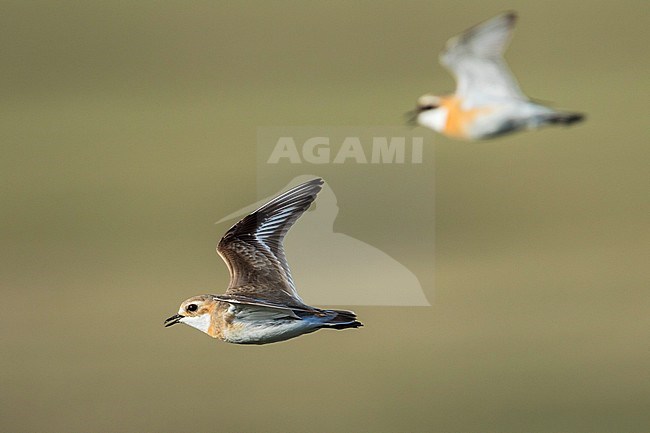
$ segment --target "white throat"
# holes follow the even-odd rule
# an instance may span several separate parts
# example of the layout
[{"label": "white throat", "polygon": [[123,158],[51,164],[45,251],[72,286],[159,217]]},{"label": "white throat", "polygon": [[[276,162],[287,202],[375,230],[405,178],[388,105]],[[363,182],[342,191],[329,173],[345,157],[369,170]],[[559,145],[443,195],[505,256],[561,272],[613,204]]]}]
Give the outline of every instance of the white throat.
[{"label": "white throat", "polygon": [[430,128],[438,132],[444,132],[447,120],[448,110],[444,107],[437,107],[439,108],[424,111],[419,114],[417,120],[420,125]]},{"label": "white throat", "polygon": [[179,321],[200,330],[205,333],[207,333],[210,326],[211,316],[208,312],[199,316],[192,316],[184,317]]}]

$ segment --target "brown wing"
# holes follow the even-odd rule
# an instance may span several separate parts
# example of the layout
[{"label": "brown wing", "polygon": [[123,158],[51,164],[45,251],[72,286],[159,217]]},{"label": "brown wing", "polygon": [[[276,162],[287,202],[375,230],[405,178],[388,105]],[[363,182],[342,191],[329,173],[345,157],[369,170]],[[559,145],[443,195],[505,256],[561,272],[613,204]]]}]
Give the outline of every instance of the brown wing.
[{"label": "brown wing", "polygon": [[218,244],[217,251],[229,268],[231,279],[226,295],[233,296],[242,296],[278,304],[299,305],[303,304],[296,290],[284,252],[282,242],[289,229],[309,207],[322,187],[323,179],[317,178],[297,186],[277,197],[244,218],[236,224],[226,233]]}]

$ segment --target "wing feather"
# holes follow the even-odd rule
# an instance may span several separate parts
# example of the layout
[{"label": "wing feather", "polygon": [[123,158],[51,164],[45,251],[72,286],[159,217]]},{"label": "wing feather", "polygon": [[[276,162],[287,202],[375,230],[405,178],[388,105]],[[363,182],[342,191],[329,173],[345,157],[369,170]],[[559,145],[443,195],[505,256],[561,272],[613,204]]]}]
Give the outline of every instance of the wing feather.
[{"label": "wing feather", "polygon": [[246,295],[252,298],[265,300],[273,303],[291,305],[304,305],[296,290],[286,258],[282,242],[289,229],[309,207],[322,187],[323,179],[317,178],[297,186],[277,197],[236,223],[223,237],[217,247],[217,251],[226,263],[232,277],[226,295]]},{"label": "wing feather", "polygon": [[509,42],[517,18],[515,12],[507,12],[477,25],[448,41],[446,48],[440,56],[441,63],[445,66],[455,75],[457,82],[456,95],[462,99],[464,108],[474,108],[490,102],[497,98],[508,98],[527,99],[520,89],[518,84],[503,58],[503,54]]},{"label": "wing feather", "polygon": [[213,295],[214,299],[223,302],[229,303],[231,312],[238,318],[244,315],[252,318],[251,314],[260,314],[260,318],[264,317],[269,318],[288,318],[299,319],[302,317],[298,314],[312,314],[319,310],[306,305],[300,306],[289,306],[282,304],[276,304],[266,301],[235,294],[231,295]]}]

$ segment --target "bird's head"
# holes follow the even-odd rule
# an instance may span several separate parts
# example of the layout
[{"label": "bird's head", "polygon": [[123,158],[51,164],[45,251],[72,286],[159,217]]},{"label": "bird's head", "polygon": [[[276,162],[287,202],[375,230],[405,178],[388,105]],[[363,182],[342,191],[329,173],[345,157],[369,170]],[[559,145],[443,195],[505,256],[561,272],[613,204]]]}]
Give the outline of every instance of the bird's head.
[{"label": "bird's head", "polygon": [[411,123],[421,125],[435,130],[439,132],[444,130],[446,119],[446,110],[442,105],[442,97],[430,94],[426,94],[417,99],[416,108],[410,112],[411,119]]},{"label": "bird's head", "polygon": [[212,335],[209,331],[213,313],[217,301],[210,295],[198,295],[190,298],[182,302],[177,314],[165,320],[164,326],[168,327],[178,323],[184,323],[210,335]]}]

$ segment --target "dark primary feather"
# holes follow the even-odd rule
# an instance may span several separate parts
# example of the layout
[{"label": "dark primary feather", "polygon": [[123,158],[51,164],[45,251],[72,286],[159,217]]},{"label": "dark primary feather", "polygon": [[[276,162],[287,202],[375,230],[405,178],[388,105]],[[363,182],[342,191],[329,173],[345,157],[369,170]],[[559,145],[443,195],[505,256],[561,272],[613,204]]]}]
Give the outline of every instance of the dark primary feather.
[{"label": "dark primary feather", "polygon": [[294,223],[309,207],[322,187],[323,179],[317,178],[297,186],[275,198],[237,223],[226,233],[218,244],[217,251],[227,264],[231,276],[230,285],[225,295],[230,296],[240,295],[279,304],[304,305],[297,293],[285,255],[282,243],[285,235]]}]

